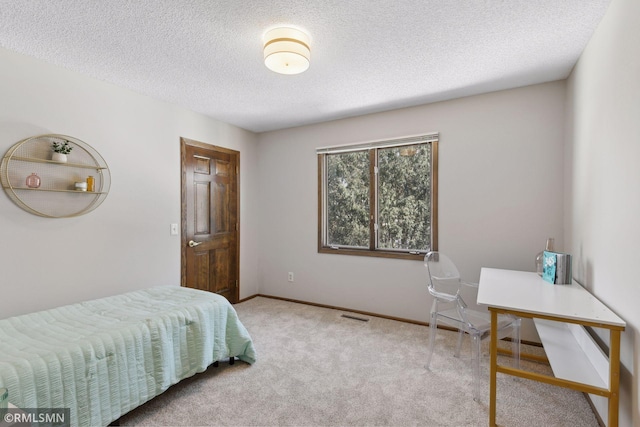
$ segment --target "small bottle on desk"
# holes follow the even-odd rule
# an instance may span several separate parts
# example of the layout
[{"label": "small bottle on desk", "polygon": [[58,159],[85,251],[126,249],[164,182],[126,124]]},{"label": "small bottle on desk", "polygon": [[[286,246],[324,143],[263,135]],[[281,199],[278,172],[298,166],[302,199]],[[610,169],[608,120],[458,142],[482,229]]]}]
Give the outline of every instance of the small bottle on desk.
[{"label": "small bottle on desk", "polygon": [[86,180],[87,186],[87,191],[91,192],[95,191],[95,180],[93,176],[88,176]]}]

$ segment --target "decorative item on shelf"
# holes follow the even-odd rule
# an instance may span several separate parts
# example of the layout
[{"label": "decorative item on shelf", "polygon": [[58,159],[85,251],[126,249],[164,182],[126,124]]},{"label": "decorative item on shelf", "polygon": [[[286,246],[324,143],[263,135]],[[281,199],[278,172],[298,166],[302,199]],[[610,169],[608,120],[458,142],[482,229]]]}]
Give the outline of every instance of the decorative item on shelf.
[{"label": "decorative item on shelf", "polygon": [[33,173],[27,177],[25,182],[27,187],[30,188],[39,188],[41,184],[41,180],[39,176],[35,173]]},{"label": "decorative item on shelf", "polygon": [[[543,275],[544,259],[544,251],[542,251],[537,254],[535,261],[536,265],[536,270],[537,274],[541,276]],[[546,242],[545,251],[553,251],[554,249],[554,238],[548,238]]]},{"label": "decorative item on shelf", "polygon": [[86,189],[87,191],[94,192],[95,190],[95,180],[93,176],[88,176],[86,180]]},{"label": "decorative item on shelf", "polygon": [[87,183],[85,182],[76,182],[75,185],[75,189],[78,191],[87,191]]},{"label": "decorative item on shelf", "polygon": [[67,163],[67,155],[72,151],[73,147],[69,145],[69,141],[63,139],[63,142],[61,143],[54,141],[52,144],[52,148],[53,152],[52,156],[52,160],[61,163]]}]

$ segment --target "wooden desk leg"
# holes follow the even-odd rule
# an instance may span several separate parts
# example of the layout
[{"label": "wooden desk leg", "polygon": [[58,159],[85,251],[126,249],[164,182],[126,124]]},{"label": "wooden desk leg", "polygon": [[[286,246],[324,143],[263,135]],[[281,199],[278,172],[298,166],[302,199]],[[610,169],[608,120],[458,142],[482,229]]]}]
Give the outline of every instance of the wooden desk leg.
[{"label": "wooden desk leg", "polygon": [[490,404],[489,417],[490,415],[489,424],[491,427],[496,426],[496,392],[497,358],[497,312],[491,310],[491,324],[490,347]]},{"label": "wooden desk leg", "polygon": [[609,389],[611,394],[609,398],[608,417],[608,427],[618,427],[619,397],[620,362],[620,347],[621,331],[612,329],[610,332],[610,340],[609,363],[610,370]]}]

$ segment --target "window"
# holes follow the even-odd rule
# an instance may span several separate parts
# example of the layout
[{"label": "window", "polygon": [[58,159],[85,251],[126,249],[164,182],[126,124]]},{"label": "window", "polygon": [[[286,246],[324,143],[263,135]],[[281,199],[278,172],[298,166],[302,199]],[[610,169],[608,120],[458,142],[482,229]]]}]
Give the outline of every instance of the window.
[{"label": "window", "polygon": [[411,259],[423,259],[424,253],[437,249],[437,152],[438,134],[365,144],[318,149],[319,187],[319,252]]}]

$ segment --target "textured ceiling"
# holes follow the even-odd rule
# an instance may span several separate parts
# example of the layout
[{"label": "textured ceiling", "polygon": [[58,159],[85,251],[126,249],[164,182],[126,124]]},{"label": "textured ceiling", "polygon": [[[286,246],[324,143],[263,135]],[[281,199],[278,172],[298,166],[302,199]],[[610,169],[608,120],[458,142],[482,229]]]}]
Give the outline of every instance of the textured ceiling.
[{"label": "textured ceiling", "polygon": [[[0,0],[0,47],[29,55],[190,109],[255,132],[291,127],[566,78],[603,16],[611,0],[177,0]],[[290,76],[273,73],[264,66],[262,56],[262,34],[277,25],[295,25],[311,35],[311,68],[303,74]]]}]

